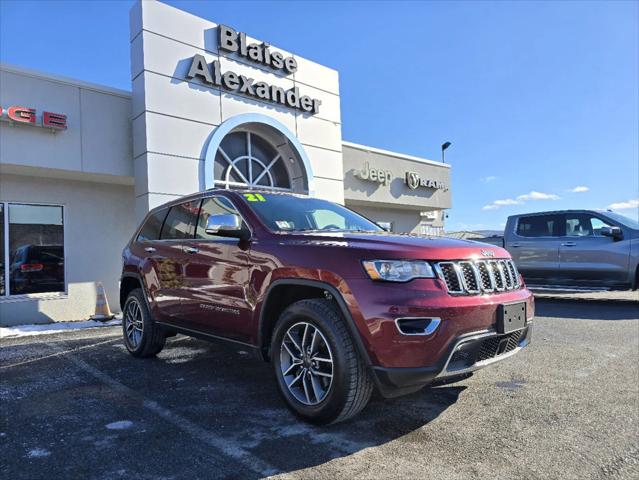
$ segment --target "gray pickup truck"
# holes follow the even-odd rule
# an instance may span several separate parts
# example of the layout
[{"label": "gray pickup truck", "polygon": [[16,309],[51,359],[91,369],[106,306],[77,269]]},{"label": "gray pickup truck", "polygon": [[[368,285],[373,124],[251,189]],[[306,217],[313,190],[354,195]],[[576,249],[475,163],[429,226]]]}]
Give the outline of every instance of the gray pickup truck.
[{"label": "gray pickup truck", "polygon": [[511,255],[528,286],[533,287],[622,290],[637,289],[639,285],[639,223],[622,215],[607,211],[577,210],[567,210],[516,215],[509,217],[504,232],[503,245]]}]

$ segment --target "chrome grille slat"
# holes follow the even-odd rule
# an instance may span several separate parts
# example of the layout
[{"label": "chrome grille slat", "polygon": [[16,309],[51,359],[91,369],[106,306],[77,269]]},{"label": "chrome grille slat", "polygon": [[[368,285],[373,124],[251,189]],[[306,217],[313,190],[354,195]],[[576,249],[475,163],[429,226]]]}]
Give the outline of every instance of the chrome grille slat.
[{"label": "chrome grille slat", "polygon": [[504,283],[507,290],[512,290],[513,288],[513,283],[510,271],[506,260],[500,260],[499,263],[502,272],[504,277],[505,283]]},{"label": "chrome grille slat", "polygon": [[514,281],[514,288],[518,289],[519,288],[521,287],[521,283],[519,277],[519,273],[514,263],[514,261],[510,260],[508,262],[509,268],[513,277]]},{"label": "chrome grille slat", "polygon": [[511,259],[496,259],[492,260],[478,260],[474,261],[468,260],[438,262],[434,264],[438,277],[445,283],[448,293],[452,295],[473,295],[509,291],[521,288],[521,283],[519,279],[519,274],[514,263]]},{"label": "chrome grille slat", "polygon": [[493,292],[495,287],[495,282],[491,270],[488,265],[487,261],[477,261],[477,267],[480,272],[482,279],[482,290],[488,293]]},{"label": "chrome grille slat", "polygon": [[463,287],[466,293],[480,293],[480,281],[476,275],[473,263],[468,261],[464,261],[457,264],[459,268],[459,273],[461,277]]},{"label": "chrome grille slat", "polygon": [[454,262],[440,262],[435,265],[438,275],[445,283],[450,294],[460,294],[464,292],[460,276],[458,274],[458,270]]}]

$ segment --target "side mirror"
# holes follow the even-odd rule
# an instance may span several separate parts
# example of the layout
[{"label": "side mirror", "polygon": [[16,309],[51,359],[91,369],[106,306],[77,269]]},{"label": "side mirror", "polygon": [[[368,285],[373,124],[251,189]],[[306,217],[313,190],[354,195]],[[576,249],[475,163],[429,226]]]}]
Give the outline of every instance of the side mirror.
[{"label": "side mirror", "polygon": [[623,233],[620,227],[614,226],[612,227],[603,227],[600,229],[600,233],[602,236],[611,237],[615,240],[619,240],[623,238]]},{"label": "side mirror", "polygon": [[246,230],[242,229],[242,221],[238,214],[219,214],[217,215],[211,215],[207,220],[205,231],[207,234],[228,237],[244,239],[247,238],[247,234]]}]

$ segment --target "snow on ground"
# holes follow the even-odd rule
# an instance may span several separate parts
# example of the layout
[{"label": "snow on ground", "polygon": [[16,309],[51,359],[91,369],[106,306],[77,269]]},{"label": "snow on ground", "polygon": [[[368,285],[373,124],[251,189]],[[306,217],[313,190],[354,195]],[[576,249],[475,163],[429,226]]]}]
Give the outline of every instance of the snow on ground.
[{"label": "snow on ground", "polygon": [[40,448],[36,448],[31,450],[26,455],[30,458],[37,458],[46,457],[50,455],[52,453],[48,451],[48,450]]},{"label": "snow on ground", "polygon": [[127,429],[133,426],[133,422],[128,420],[120,420],[122,421],[118,421],[107,424],[105,427],[110,430],[122,430]]},{"label": "snow on ground", "polygon": [[46,324],[39,324],[21,325],[10,327],[0,327],[0,338],[13,337],[11,338],[47,334],[59,333],[64,331],[111,326],[117,325],[121,324],[121,316],[117,316],[114,320],[103,322],[91,320],[83,321],[57,322]]}]

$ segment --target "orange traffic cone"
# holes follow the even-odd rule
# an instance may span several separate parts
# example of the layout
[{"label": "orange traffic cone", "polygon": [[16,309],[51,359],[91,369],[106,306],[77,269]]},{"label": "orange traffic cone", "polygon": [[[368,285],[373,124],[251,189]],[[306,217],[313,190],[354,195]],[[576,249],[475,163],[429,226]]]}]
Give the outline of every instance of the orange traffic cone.
[{"label": "orange traffic cone", "polygon": [[96,289],[97,294],[96,303],[95,315],[90,317],[91,320],[104,321],[110,320],[114,318],[114,316],[110,310],[104,288],[101,282],[97,282]]}]

